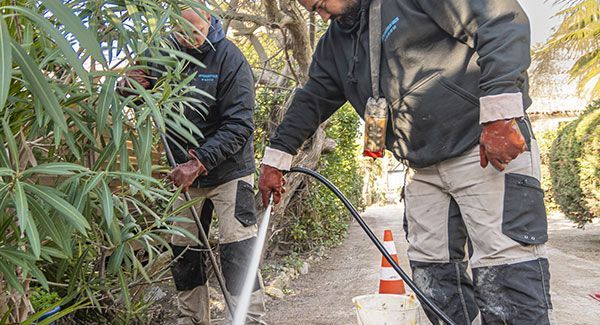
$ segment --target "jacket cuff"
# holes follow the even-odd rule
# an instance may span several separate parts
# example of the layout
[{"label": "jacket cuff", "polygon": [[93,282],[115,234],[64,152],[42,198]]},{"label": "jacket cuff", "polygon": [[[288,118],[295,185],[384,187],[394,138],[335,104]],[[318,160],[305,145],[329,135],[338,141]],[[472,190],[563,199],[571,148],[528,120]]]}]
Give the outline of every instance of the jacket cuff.
[{"label": "jacket cuff", "polygon": [[485,96],[480,98],[480,124],[493,121],[506,119],[519,118],[524,116],[523,101],[523,97],[521,92],[516,93],[506,93],[502,94]]},{"label": "jacket cuff", "polygon": [[292,155],[282,151],[268,147],[265,150],[264,156],[262,160],[262,164],[277,168],[276,169],[289,171],[291,167],[293,157]]},{"label": "jacket cuff", "polygon": [[205,151],[200,148],[195,148],[195,152],[197,157],[203,165],[208,173],[209,172],[216,167],[211,163],[209,158]]}]

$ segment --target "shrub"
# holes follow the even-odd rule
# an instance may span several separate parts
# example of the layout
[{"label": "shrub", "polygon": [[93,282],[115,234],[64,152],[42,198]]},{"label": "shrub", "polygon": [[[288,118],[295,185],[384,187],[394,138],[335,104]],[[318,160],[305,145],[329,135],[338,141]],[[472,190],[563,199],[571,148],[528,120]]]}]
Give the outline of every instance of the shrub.
[{"label": "shrub", "polygon": [[[288,236],[292,243],[292,249],[297,252],[307,251],[319,246],[329,247],[339,244],[344,239],[347,232],[348,222],[351,217],[336,196],[326,188],[310,179],[307,189],[304,193],[300,205],[295,209],[290,209],[293,215]],[[329,126],[326,131],[328,137],[334,139],[337,145],[334,151],[321,157],[318,171],[338,187],[350,201],[354,205],[359,208],[362,206],[361,198],[362,184],[362,177],[359,166],[357,138],[360,125],[358,116],[350,105],[346,105],[333,115]]]},{"label": "shrub", "polygon": [[544,192],[544,196],[547,210],[556,211],[560,208],[556,202],[552,185],[552,178],[550,172],[550,156],[553,143],[558,135],[558,129],[550,129],[538,135],[537,138],[540,151],[541,161],[541,186]]},{"label": "shrub", "polygon": [[574,221],[581,227],[600,216],[600,126],[600,101],[596,101],[588,107],[584,114],[576,120],[569,123],[560,129],[558,136],[553,144],[550,156],[550,169],[555,200],[568,218]]},{"label": "shrub", "polygon": [[[166,185],[151,176],[161,167],[153,165],[153,150],[158,140],[158,131],[165,131],[167,125],[185,139],[199,133],[197,128],[186,124],[181,117],[191,95],[198,90],[184,73],[186,62],[194,58],[174,49],[164,53],[157,50],[167,47],[168,25],[178,22],[183,0],[154,1],[146,0],[133,2],[76,0],[64,1],[19,1],[1,1],[0,28],[0,172],[0,315],[1,323],[35,322],[43,312],[57,304],[62,311],[46,322],[65,316],[72,323],[147,322],[142,288],[148,283],[162,278],[167,270],[155,269],[162,251],[169,250],[164,237],[179,230],[169,225],[175,213],[171,207],[176,197]],[[150,90],[136,89],[136,96],[125,98],[114,91],[125,64],[148,70],[149,59],[144,59],[144,53],[151,53],[153,62],[161,62],[167,71]],[[30,290],[39,286],[52,295],[35,303],[36,311],[30,308]],[[62,298],[58,301],[52,300],[55,295]]]}]

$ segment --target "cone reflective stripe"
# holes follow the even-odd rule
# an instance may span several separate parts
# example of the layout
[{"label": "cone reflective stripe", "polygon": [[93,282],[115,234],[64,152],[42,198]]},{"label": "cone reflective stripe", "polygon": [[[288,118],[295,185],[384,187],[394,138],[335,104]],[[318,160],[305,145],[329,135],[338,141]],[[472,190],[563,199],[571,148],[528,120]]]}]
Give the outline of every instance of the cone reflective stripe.
[{"label": "cone reflective stripe", "polygon": [[[385,257],[382,256],[380,279],[379,292],[381,294],[406,294],[405,290],[404,283],[402,279],[392,267]],[[396,249],[394,244],[391,230],[384,230],[384,240],[383,245],[394,261],[398,264],[398,259]]]}]

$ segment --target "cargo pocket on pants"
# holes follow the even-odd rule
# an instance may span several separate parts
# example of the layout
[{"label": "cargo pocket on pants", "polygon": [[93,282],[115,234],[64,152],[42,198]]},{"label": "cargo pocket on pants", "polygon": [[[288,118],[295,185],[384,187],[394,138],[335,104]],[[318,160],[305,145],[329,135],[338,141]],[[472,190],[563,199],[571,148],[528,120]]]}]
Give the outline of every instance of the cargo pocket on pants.
[{"label": "cargo pocket on pants", "polygon": [[547,229],[547,220],[545,211],[543,191],[538,180],[530,176],[515,173],[505,174],[505,183],[504,206],[502,227],[502,231],[505,235],[518,242],[524,245],[543,244],[548,240]]},{"label": "cargo pocket on pants", "polygon": [[246,227],[256,224],[256,215],[254,199],[254,193],[252,185],[244,181],[240,180],[237,184],[237,188],[235,208],[235,217],[240,223]]}]

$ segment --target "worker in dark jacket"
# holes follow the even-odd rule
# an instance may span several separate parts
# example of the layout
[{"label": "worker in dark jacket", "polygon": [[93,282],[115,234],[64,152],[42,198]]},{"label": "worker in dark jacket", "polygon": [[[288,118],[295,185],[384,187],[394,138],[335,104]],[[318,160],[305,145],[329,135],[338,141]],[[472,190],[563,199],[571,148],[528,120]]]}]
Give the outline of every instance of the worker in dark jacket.
[{"label": "worker in dark jacket", "polygon": [[[211,96],[197,96],[207,105],[205,116],[201,107],[186,110],[185,116],[201,130],[203,136],[196,139],[200,146],[194,146],[169,130],[170,147],[179,165],[169,174],[176,186],[182,186],[184,192],[189,190],[191,196],[206,198],[197,207],[205,232],[209,231],[213,210],[219,218],[220,261],[227,288],[235,302],[241,292],[249,259],[256,239],[257,229],[253,187],[255,166],[253,144],[253,133],[254,129],[253,112],[255,105],[253,76],[250,67],[240,50],[226,38],[220,21],[207,13],[192,8],[182,11],[182,16],[197,28],[191,38],[181,31],[174,32],[173,44],[202,62],[206,67],[196,66],[190,63],[186,73],[197,75],[191,83]],[[180,313],[179,324],[210,324],[209,294],[204,254],[193,240],[184,236],[172,235],[171,242],[175,260],[172,267],[173,278],[178,292],[178,301]],[[265,309],[260,280],[258,278],[249,309],[249,319],[261,324]],[[137,70],[128,74],[146,88],[152,87],[159,75],[148,76],[142,71]],[[196,235],[198,230],[194,222],[176,222],[175,225],[188,230]],[[191,219],[191,215],[186,209],[185,216]]]},{"label": "worker in dark jacket", "polygon": [[[262,163],[259,187],[265,201],[272,193],[276,203],[280,198],[283,185],[282,170],[288,170],[297,151],[305,140],[347,100],[352,104],[359,115],[364,116],[368,101],[373,95],[370,61],[369,24],[379,18],[381,35],[374,43],[381,48],[378,82],[380,95],[385,98],[388,120],[384,126],[386,148],[409,167],[405,191],[405,220],[409,246],[408,255],[416,284],[458,324],[470,324],[479,315],[484,324],[547,324],[551,322],[551,304],[549,292],[549,267],[544,244],[547,240],[547,224],[540,181],[540,161],[538,147],[525,111],[529,105],[527,69],[530,63],[530,32],[528,18],[516,0],[384,0],[381,5],[379,17],[368,17],[376,0],[298,0],[305,8],[332,22],[316,47],[307,83],[295,95],[282,123],[271,138]],[[472,277],[466,272],[470,254]]]}]

